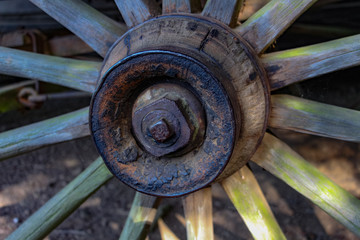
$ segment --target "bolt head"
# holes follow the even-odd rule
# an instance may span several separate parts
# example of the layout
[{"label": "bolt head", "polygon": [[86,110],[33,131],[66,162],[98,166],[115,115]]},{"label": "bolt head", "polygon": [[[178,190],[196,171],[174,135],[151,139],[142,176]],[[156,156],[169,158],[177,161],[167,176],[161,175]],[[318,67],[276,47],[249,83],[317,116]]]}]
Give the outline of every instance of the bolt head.
[{"label": "bolt head", "polygon": [[184,115],[175,101],[166,98],[162,98],[146,106],[139,109],[133,113],[132,124],[135,135],[138,141],[148,152],[157,157],[159,157],[173,153],[185,147],[189,142],[191,138],[192,132]]},{"label": "bolt head", "polygon": [[149,131],[151,135],[151,136],[156,142],[161,143],[162,143],[169,139],[173,136],[174,132],[172,129],[164,119],[161,119],[161,120],[157,122],[149,127]]}]

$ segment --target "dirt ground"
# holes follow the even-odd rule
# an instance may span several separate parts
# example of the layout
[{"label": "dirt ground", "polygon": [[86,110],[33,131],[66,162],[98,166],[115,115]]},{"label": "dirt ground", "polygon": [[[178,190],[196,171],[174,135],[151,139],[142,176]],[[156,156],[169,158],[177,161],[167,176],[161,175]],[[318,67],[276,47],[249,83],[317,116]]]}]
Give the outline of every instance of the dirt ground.
[{"label": "dirt ground", "polygon": [[[33,213],[96,159],[98,155],[89,137],[45,148],[0,162],[0,239],[4,239]],[[309,239],[320,240],[333,239],[337,240],[346,239],[352,240],[358,238],[312,203],[282,182],[256,165],[250,164],[280,225],[288,239],[301,240]],[[135,191],[113,178],[89,199],[45,239],[52,240],[79,240],[118,239],[130,208]],[[286,142],[301,155],[331,179],[360,199],[360,144],[270,129],[273,133]],[[360,84],[359,80],[360,68],[356,67],[294,85],[275,93],[286,93],[334,105],[360,110]],[[359,4],[345,12],[329,7],[320,13],[315,10],[305,14],[298,22],[297,26],[290,29],[277,42],[271,51],[306,45],[329,40],[344,36],[342,31],[323,33],[306,28],[305,34],[301,24],[314,23],[341,27],[345,25],[360,33]],[[214,227],[216,239],[253,239],[240,217],[221,187],[213,185],[213,203]],[[0,115],[0,132],[69,112],[88,105],[90,99],[84,98],[80,100],[52,101],[46,102],[41,109],[26,111],[12,111]],[[181,240],[186,238],[185,228],[182,222],[183,214],[182,199],[163,199],[162,204],[165,210],[164,221]],[[156,227],[150,235],[150,239],[161,239]]]},{"label": "dirt ground", "polygon": [[[91,163],[98,156],[90,138],[82,139],[45,148],[1,162],[0,167],[0,239],[3,239],[14,230],[28,217]],[[252,164],[251,166],[280,225],[288,239],[358,239],[354,235],[313,204],[285,184],[257,166]],[[117,239],[125,222],[130,207],[134,192],[116,179],[112,179],[86,202],[46,238],[50,240],[72,239],[77,240],[88,239]],[[285,132],[274,131],[276,135],[285,140],[304,157],[337,183],[360,199],[360,144],[349,143],[323,138]],[[216,184],[213,188],[213,201],[214,227],[216,239],[252,239],[250,234],[221,187]],[[182,224],[183,212],[181,199],[164,199],[162,204],[167,210],[163,220],[179,238],[185,239],[185,228]],[[4,115],[1,122],[12,127],[36,120],[38,116],[42,116],[54,114],[51,108],[54,103],[32,112]],[[150,235],[150,239],[160,239],[159,231],[155,229]],[[82,102],[78,102],[76,108],[86,105],[86,98]],[[61,109],[60,113],[69,109]]]}]

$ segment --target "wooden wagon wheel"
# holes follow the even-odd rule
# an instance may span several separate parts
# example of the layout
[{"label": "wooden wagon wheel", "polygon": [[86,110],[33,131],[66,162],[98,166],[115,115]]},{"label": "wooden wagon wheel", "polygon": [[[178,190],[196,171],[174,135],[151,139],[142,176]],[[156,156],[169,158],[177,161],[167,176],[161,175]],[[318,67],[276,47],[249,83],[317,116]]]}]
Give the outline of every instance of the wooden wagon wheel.
[{"label": "wooden wagon wheel", "polygon": [[[94,93],[90,107],[61,116],[0,134],[0,159],[2,160],[52,144],[92,135],[101,156],[82,173],[21,225],[8,239],[42,239],[95,191],[114,175],[126,184],[142,193],[138,193],[120,239],[134,239],[144,235],[152,207],[158,204],[159,197],[185,196],[184,203],[188,239],[213,239],[211,208],[211,182],[221,183],[255,239],[285,239],[284,235],[278,225],[252,173],[245,164],[251,160],[282,180],[316,204],[360,237],[360,201],[328,179],[280,140],[265,131],[268,126],[360,143],[360,112],[319,103],[287,95],[269,95],[272,91],[299,81],[360,64],[360,35],[300,48],[263,55],[264,50],[306,10],[317,0],[272,0],[243,24],[236,26],[237,17],[242,5],[242,0],[208,0],[202,10],[199,2],[188,0],[162,0],[162,10],[151,0],[115,0],[127,26],[115,22],[78,0],[49,1],[30,0],[82,39],[105,59],[101,62],[80,61],[31,53],[0,47],[0,73],[15,76],[32,78]],[[135,217],[143,221],[135,222]]]}]

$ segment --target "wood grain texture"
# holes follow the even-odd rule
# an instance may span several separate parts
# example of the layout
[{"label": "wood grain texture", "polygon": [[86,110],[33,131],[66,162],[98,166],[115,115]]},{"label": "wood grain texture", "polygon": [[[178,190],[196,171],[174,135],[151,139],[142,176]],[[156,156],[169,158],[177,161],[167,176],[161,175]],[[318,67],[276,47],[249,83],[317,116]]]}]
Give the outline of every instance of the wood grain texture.
[{"label": "wood grain texture", "polygon": [[99,54],[104,57],[111,46],[120,36],[128,30],[125,25],[118,23],[108,17],[85,3],[81,0],[29,0],[44,11],[83,40]]},{"label": "wood grain texture", "polygon": [[245,41],[232,34],[230,31],[224,29],[223,24],[219,23],[209,22],[201,17],[163,16],[146,22],[140,27],[136,27],[131,31],[127,32],[121,40],[117,42],[105,61],[104,66],[101,71],[101,77],[109,70],[109,68],[118,62],[118,60],[135,53],[150,49],[168,49],[169,46],[177,46],[176,51],[186,49],[186,55],[198,58],[210,59],[220,65],[222,70],[229,75],[223,83],[227,93],[236,99],[239,105],[236,102],[233,107],[237,113],[240,108],[241,114],[241,124],[238,124],[239,128],[239,140],[235,147],[231,158],[220,178],[224,178],[232,174],[247,162],[255,151],[257,146],[260,142],[268,124],[267,123],[270,105],[269,92],[265,71],[257,62],[256,54],[251,51]]},{"label": "wood grain texture", "polygon": [[273,0],[266,5],[249,18],[246,22],[235,29],[238,32],[250,43],[257,53],[263,52],[268,46],[272,44],[274,40],[284,32],[296,19],[314,3],[318,0]]},{"label": "wood grain texture", "polygon": [[267,239],[278,239],[276,240],[286,239],[271,210],[255,177],[248,167],[245,166],[234,174],[223,181],[222,185],[230,199],[234,205],[250,231],[253,237],[258,240]]},{"label": "wood grain texture", "polygon": [[252,160],[263,168],[282,180],[297,191],[317,205],[334,218],[358,236],[360,236],[360,201],[345,190],[333,182],[305,160],[284,143],[270,134],[266,134],[262,144],[254,156]]},{"label": "wood grain texture", "polygon": [[186,196],[183,200],[183,204],[184,208],[186,224],[187,236],[187,240],[205,239],[210,240],[214,239],[212,212],[212,201],[211,188],[205,188]]},{"label": "wood grain texture", "polygon": [[190,13],[200,9],[201,7],[201,2],[198,0],[163,0],[162,3],[162,12],[163,14],[176,13]]},{"label": "wood grain texture", "polygon": [[31,240],[42,239],[47,235],[72,213],[74,211],[93,193],[109,180],[113,176],[108,170],[101,158],[99,158],[93,163],[71,182],[31,216],[17,229],[6,239],[9,240],[18,240],[22,239]]},{"label": "wood grain texture", "polygon": [[160,14],[161,13],[161,9],[160,8],[154,0],[115,0],[116,4],[117,5],[126,24],[129,28],[135,26],[139,24]]},{"label": "wood grain texture", "polygon": [[2,74],[20,77],[35,79],[47,82],[72,88],[84,91],[90,92],[94,91],[101,66],[101,62],[95,62],[79,60],[50,56],[13,49],[2,47],[0,47],[0,73]]},{"label": "wood grain texture", "polygon": [[136,240],[145,239],[150,229],[151,225],[155,218],[156,214],[157,208],[160,202],[160,198],[158,198],[140,193],[141,192],[136,192],[130,211],[119,240],[126,240],[131,239]]},{"label": "wood grain texture", "polygon": [[244,0],[208,0],[202,12],[202,15],[214,18],[222,22],[227,25],[232,26],[230,27],[235,27],[236,25],[240,10],[243,5]]},{"label": "wood grain texture", "polygon": [[343,69],[360,65],[360,34],[353,36],[314,45],[287,50],[263,55],[261,59],[267,71],[270,80],[271,90],[275,90],[280,88],[300,81],[319,76],[324,74]]},{"label": "wood grain texture", "polygon": [[72,140],[90,135],[88,124],[88,108],[84,108],[58,117],[57,117],[15,129],[0,133],[0,160],[41,148],[49,145]]},{"label": "wood grain texture", "polygon": [[179,239],[171,230],[165,223],[162,219],[159,219],[158,221],[158,225],[161,237],[162,240],[179,240]]},{"label": "wood grain texture", "polygon": [[346,141],[356,142],[360,142],[360,112],[358,111],[348,109],[321,103],[287,95],[272,95],[272,109],[269,124],[270,127],[290,130],[320,136],[338,139]]}]

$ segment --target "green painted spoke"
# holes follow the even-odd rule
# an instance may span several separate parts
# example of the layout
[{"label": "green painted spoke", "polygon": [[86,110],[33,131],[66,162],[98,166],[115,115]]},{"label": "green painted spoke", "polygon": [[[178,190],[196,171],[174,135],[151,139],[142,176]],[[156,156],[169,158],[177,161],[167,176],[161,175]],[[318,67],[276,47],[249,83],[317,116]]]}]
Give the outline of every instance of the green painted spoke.
[{"label": "green painted spoke", "polygon": [[75,139],[90,135],[88,124],[88,115],[89,110],[88,107],[64,115],[46,120],[26,126],[0,133],[0,160],[24,153],[50,145]]},{"label": "green painted spoke", "polygon": [[161,13],[161,8],[157,5],[156,1],[150,0],[115,0],[116,3],[120,11],[125,22],[128,27],[133,27],[143,22],[156,16]]},{"label": "green painted spoke", "polygon": [[287,95],[272,95],[272,109],[269,122],[270,127],[285,129],[326,137],[355,142],[360,142],[360,112],[353,110],[316,102],[300,98]]},{"label": "green painted spoke", "polygon": [[343,69],[360,65],[360,34],[353,36],[314,45],[287,50],[263,55],[262,59],[268,74],[270,81],[271,89],[275,90],[293,83],[319,76],[324,74]]},{"label": "green painted spoke", "polygon": [[79,37],[98,53],[104,57],[114,42],[127,30],[126,26],[116,22],[85,3],[81,0],[29,0]]},{"label": "green painted spoke", "polygon": [[202,12],[202,15],[214,18],[222,22],[227,25],[233,26],[233,28],[236,24],[239,14],[240,10],[243,5],[244,0],[208,0]]},{"label": "green painted spoke", "polygon": [[297,191],[309,199],[357,235],[360,236],[360,200],[356,198],[339,186],[330,180],[319,171],[281,141],[269,134],[266,134],[261,145],[255,154],[252,160],[263,168],[282,180]]},{"label": "green painted spoke", "polygon": [[174,13],[190,13],[195,11],[200,8],[201,5],[199,0],[163,0],[162,3],[162,10],[163,14]]},{"label": "green painted spoke", "polygon": [[157,208],[160,202],[160,199],[155,197],[136,192],[130,212],[127,219],[120,237],[120,240],[126,240],[130,239],[135,240],[145,239],[153,221],[154,221],[156,214]]},{"label": "green painted spoke", "polygon": [[95,62],[79,60],[50,56],[2,47],[0,47],[0,73],[2,74],[20,77],[36,79],[47,82],[72,88],[84,91],[90,92],[94,91],[101,66],[101,62]]},{"label": "green painted spoke", "polygon": [[223,187],[239,213],[250,231],[253,237],[260,240],[265,239],[286,239],[273,214],[259,186],[257,181],[249,168],[245,166],[237,172],[222,182]]},{"label": "green painted spoke", "polygon": [[72,213],[74,211],[93,193],[109,180],[113,175],[108,170],[101,158],[99,158],[84,171],[51,199],[31,216],[17,229],[6,239],[9,240],[23,240],[42,239],[47,235]]},{"label": "green painted spoke", "polygon": [[212,212],[212,201],[211,188],[206,188],[186,196],[183,201],[186,222],[187,238],[189,240],[205,239],[208,240],[214,239]]},{"label": "green painted spoke", "polygon": [[317,0],[273,0],[270,2],[249,18],[245,23],[236,28],[236,29],[253,47],[257,53],[261,53],[270,45],[275,41],[277,37],[281,35],[300,15],[310,7]]}]

